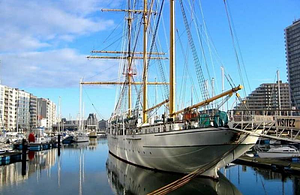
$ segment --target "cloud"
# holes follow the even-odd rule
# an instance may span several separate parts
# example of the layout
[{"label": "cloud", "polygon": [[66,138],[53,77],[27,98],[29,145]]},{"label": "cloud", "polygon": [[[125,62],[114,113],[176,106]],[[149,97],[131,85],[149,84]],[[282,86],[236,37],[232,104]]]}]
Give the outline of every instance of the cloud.
[{"label": "cloud", "polygon": [[[0,55],[1,59],[1,72],[3,84],[8,86],[21,88],[24,87],[71,87],[78,86],[79,80],[82,77],[88,78],[93,77],[93,79],[110,80],[117,77],[118,73],[118,68],[109,68],[113,66],[119,67],[116,61],[109,61],[109,62],[101,60],[87,60],[85,55],[79,54],[76,50],[70,49],[58,49],[60,50],[55,50],[43,52],[27,52],[20,54],[10,54]],[[103,72],[95,77],[94,77],[98,72]],[[108,71],[102,71],[108,69]]]},{"label": "cloud", "polygon": [[94,17],[95,12],[100,12],[101,6],[108,6],[108,2],[106,0],[102,1],[90,0],[81,1],[77,0],[47,1],[33,0],[29,1],[21,0],[10,0],[8,1],[0,1],[0,21],[1,25],[0,32],[0,42],[1,40],[0,52],[24,51],[50,47],[53,40],[60,39],[63,41],[73,41],[76,37],[107,29],[114,24],[112,20],[105,20],[98,17]]},{"label": "cloud", "polygon": [[[81,77],[89,77],[115,63],[111,61],[109,62],[96,60],[90,61],[86,59],[86,54],[79,53],[81,45],[76,42],[79,38],[87,39],[95,33],[107,30],[114,26],[114,20],[101,18],[98,14],[103,7],[112,8],[119,5],[122,1],[116,0],[111,4],[111,0],[61,0],[57,1],[47,0],[14,0],[0,1],[0,57],[1,63],[0,72],[2,83],[9,86],[22,88],[23,87],[68,87],[77,86]],[[112,69],[107,73],[100,74],[102,80],[115,78],[117,74],[116,69]]]}]

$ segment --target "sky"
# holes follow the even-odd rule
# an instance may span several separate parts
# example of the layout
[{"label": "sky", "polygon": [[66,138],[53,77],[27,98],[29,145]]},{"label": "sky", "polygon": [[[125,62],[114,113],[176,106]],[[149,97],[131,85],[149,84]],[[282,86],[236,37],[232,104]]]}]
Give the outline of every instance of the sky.
[{"label": "sky", "polygon": [[[88,81],[109,81],[116,80],[118,73],[118,63],[114,61],[102,60],[90,60],[86,58],[93,49],[103,48],[104,40],[120,23],[122,15],[115,13],[100,12],[101,8],[124,8],[124,0],[42,0],[0,0],[0,61],[0,78],[3,85],[22,89],[40,97],[48,98],[57,104],[61,96],[61,112],[63,117],[75,119],[78,115],[79,109],[79,81],[81,77]],[[294,0],[246,0],[242,1],[228,0],[230,13],[234,26],[234,31],[238,41],[248,79],[246,95],[263,83],[275,81],[276,70],[280,71],[282,81],[287,82],[285,53],[284,30],[287,26],[291,25],[294,20],[300,18],[300,0]],[[236,83],[240,82],[236,66],[237,62],[235,57],[223,0],[202,0],[203,10],[208,31],[222,61],[228,67],[225,72],[230,72],[231,77]],[[90,87],[83,88],[83,100],[85,107],[85,117],[89,113],[96,113],[99,119],[107,119],[114,109],[116,88],[106,86],[102,87],[98,86]],[[180,71],[176,74],[177,79],[181,79]],[[177,25],[178,29],[184,29],[183,25]],[[180,61],[182,56],[178,55],[176,60]],[[183,65],[179,64],[179,71]],[[217,78],[220,73],[215,73]],[[179,5],[175,6],[179,10]]]}]

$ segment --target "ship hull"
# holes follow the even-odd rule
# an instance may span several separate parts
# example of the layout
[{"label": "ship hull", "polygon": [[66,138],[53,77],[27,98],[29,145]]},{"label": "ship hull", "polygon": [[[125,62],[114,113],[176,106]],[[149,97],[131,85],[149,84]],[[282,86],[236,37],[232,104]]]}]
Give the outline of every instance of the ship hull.
[{"label": "ship hull", "polygon": [[239,135],[238,132],[223,127],[221,128],[206,128],[182,130],[159,133],[136,135],[108,135],[108,144],[110,152],[111,153],[121,159],[133,164],[148,168],[170,172],[189,173],[194,171],[197,169],[204,169],[201,173],[202,175],[216,178],[218,177],[217,172],[218,168],[222,167],[236,159],[256,143],[257,138],[252,136]]}]

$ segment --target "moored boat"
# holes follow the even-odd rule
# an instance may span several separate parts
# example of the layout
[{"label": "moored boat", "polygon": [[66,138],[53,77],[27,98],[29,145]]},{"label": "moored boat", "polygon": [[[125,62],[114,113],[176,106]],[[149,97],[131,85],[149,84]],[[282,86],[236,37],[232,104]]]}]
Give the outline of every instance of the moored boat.
[{"label": "moored boat", "polygon": [[257,151],[257,155],[261,158],[275,158],[280,159],[278,158],[285,159],[297,157],[300,157],[300,153],[298,149],[296,147],[292,146],[282,146],[278,147],[273,147],[266,151],[261,150]]},{"label": "moored boat", "polygon": [[78,142],[89,142],[89,135],[88,137],[87,133],[83,132],[79,132],[76,134],[75,135],[73,139],[73,141],[77,143]]}]

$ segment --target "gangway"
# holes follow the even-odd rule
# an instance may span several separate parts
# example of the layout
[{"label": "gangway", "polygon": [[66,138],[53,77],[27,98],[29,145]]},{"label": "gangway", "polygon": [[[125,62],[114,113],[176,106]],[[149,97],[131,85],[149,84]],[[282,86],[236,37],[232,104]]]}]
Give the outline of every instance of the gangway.
[{"label": "gangway", "polygon": [[[271,139],[276,140],[285,141],[289,142],[300,143],[300,116],[283,115],[268,115],[264,113],[268,112],[262,112],[263,114],[255,114],[255,112],[247,111],[240,111],[234,110],[236,111],[230,111],[228,112],[230,120],[228,124],[230,128],[240,132],[247,133],[252,135]],[[256,133],[256,130],[263,130],[262,134]]]}]

